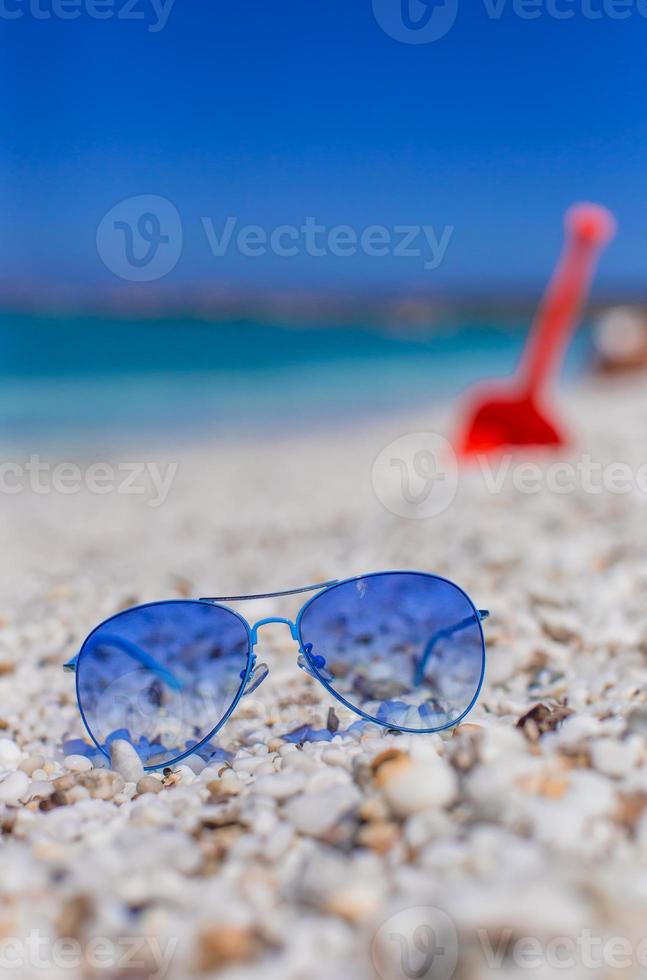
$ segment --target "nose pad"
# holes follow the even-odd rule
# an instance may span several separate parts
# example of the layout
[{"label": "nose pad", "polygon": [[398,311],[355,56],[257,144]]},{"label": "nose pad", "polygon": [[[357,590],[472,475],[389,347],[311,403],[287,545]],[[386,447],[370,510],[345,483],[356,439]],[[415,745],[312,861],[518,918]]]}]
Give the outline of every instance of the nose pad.
[{"label": "nose pad", "polygon": [[256,690],[269,674],[269,669],[266,663],[261,663],[260,665],[255,665],[250,676],[242,696],[246,696],[252,693]]},{"label": "nose pad", "polygon": [[[326,661],[324,657],[316,655],[312,655],[312,644],[306,644],[297,659],[297,663],[300,668],[310,676],[318,680],[332,681],[335,678],[325,668]],[[308,655],[312,664],[316,669],[316,673],[312,669],[304,654]]]}]

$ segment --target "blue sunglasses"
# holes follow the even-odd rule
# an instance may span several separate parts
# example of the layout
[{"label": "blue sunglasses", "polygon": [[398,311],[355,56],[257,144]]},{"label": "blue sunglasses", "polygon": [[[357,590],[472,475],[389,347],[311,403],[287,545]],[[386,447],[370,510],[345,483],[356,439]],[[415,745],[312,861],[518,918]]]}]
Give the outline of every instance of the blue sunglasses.
[{"label": "blue sunglasses", "polygon": [[[393,571],[268,594],[154,602],[120,612],[93,629],[78,654],[64,668],[75,672],[78,704],[86,729],[99,750],[109,757],[110,741],[125,737],[134,747],[148,770],[172,765],[206,745],[232,714],[241,698],[255,691],[269,673],[266,665],[257,663],[254,651],[260,627],[273,623],[286,624],[299,645],[298,665],[346,706],[366,720],[392,730],[411,733],[434,733],[457,725],[474,706],[484,681],[485,645],[482,622],[490,613],[477,609],[464,591],[450,581],[428,573]],[[275,616],[250,625],[239,613],[219,603],[287,596],[316,591],[301,609],[295,622]]]}]

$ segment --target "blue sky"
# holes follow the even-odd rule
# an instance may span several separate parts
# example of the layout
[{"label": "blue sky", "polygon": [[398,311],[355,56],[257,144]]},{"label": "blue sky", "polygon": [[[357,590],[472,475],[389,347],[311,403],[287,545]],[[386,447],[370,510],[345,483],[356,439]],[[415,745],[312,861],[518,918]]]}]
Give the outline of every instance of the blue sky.
[{"label": "blue sky", "polygon": [[[161,31],[150,0],[137,0],[131,11],[144,17],[130,20],[125,0],[101,0],[103,13],[122,13],[100,21],[88,13],[89,0],[61,0],[79,6],[76,20],[34,15],[60,0],[2,0],[0,26],[3,140],[1,171],[0,285],[25,284],[36,289],[125,286],[97,255],[96,236],[102,217],[121,200],[142,194],[168,198],[180,216],[183,235],[180,256],[164,281],[173,286],[388,289],[534,288],[545,280],[560,246],[562,213],[572,200],[591,199],[609,205],[618,215],[621,233],[603,263],[599,285],[643,291],[647,273],[647,88],[646,82],[647,4],[639,0],[556,0],[558,10],[576,12],[572,19],[556,19],[542,1],[499,0],[500,18],[488,16],[486,0],[460,0],[455,24],[444,37],[429,43],[402,43],[382,30],[369,0],[255,0],[176,0]],[[452,236],[437,268],[424,268],[425,257],[365,254],[312,256],[299,244],[296,256],[247,256],[234,246],[220,257],[210,252],[202,218],[220,232],[228,217],[271,231],[280,225],[300,226],[308,215],[328,229],[346,224],[358,234],[368,226],[431,225],[438,236],[449,227]],[[375,0],[391,17],[401,0]],[[410,0],[415,15],[425,14],[420,0]]]}]

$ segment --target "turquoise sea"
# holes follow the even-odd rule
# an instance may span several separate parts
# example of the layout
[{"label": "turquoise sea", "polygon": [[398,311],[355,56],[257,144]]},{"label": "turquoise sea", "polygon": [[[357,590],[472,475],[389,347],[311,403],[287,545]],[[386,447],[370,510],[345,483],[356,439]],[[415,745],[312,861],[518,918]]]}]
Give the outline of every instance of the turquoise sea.
[{"label": "turquoise sea", "polygon": [[[30,447],[53,442],[72,443],[129,437],[191,438],[343,423],[378,413],[407,410],[453,396],[475,380],[511,373],[522,349],[527,323],[461,322],[404,332],[390,332],[370,326],[283,326],[269,322],[215,322],[190,318],[168,319],[120,319],[0,314],[0,442]],[[570,351],[566,374],[571,378],[583,370],[591,351],[589,330],[581,330]]]}]

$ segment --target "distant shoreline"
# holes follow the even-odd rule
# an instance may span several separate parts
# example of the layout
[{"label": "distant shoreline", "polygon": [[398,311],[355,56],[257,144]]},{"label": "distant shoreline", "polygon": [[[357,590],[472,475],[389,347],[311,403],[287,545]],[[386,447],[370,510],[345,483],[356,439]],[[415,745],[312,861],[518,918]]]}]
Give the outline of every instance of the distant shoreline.
[{"label": "distant shoreline", "polygon": [[[484,320],[500,322],[502,326],[532,317],[542,294],[543,285],[515,290],[468,290],[439,292],[433,295],[412,291],[357,291],[217,290],[201,287],[190,289],[137,287],[79,290],[65,288],[38,290],[19,286],[0,288],[0,314],[48,317],[92,317],[112,319],[191,319],[217,322],[242,320],[314,327],[365,326],[391,330],[430,329],[459,322],[463,325]],[[636,290],[597,292],[586,313],[591,316],[611,306],[630,305],[647,309],[647,298]]]}]

